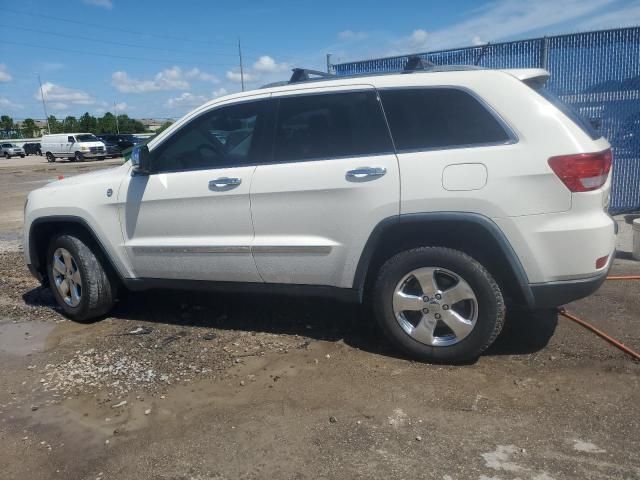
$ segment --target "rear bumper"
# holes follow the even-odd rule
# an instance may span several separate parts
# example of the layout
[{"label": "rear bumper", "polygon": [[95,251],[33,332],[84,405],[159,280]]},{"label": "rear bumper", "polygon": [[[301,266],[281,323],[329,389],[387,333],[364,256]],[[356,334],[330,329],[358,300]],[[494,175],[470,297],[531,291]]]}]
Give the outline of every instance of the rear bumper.
[{"label": "rear bumper", "polygon": [[591,295],[598,290],[606,278],[611,268],[615,254],[615,250],[611,255],[608,266],[596,276],[581,279],[534,284],[529,285],[532,296],[532,308],[554,308]]}]

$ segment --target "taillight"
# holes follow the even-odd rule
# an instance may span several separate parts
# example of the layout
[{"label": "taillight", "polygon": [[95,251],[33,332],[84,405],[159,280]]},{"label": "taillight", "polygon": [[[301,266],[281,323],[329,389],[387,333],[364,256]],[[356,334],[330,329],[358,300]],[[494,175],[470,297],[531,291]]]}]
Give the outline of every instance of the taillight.
[{"label": "taillight", "polygon": [[567,187],[573,192],[583,192],[595,190],[601,187],[606,182],[612,163],[612,154],[610,149],[600,152],[558,156],[552,157],[547,161],[554,172]]}]

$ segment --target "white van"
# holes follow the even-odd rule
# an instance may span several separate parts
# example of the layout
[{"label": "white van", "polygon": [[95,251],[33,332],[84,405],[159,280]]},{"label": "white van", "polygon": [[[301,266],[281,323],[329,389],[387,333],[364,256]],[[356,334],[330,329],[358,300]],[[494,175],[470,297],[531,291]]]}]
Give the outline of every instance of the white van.
[{"label": "white van", "polygon": [[106,145],[94,135],[90,133],[65,133],[59,134],[43,135],[41,143],[41,150],[44,152],[48,162],[55,162],[56,157],[71,159],[75,161],[83,161],[88,158],[95,158],[102,161],[106,156]]}]

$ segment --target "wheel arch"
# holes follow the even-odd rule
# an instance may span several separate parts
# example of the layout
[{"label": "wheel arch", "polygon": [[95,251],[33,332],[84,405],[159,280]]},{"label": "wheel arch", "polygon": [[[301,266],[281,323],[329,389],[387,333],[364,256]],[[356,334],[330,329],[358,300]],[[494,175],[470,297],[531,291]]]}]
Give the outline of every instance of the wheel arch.
[{"label": "wheel arch", "polygon": [[422,246],[442,246],[460,250],[468,254],[484,265],[490,271],[507,296],[516,303],[529,306],[534,305],[534,299],[526,273],[513,248],[504,234],[492,220],[480,214],[461,212],[436,212],[430,213],[406,214],[385,219],[378,224],[371,234],[361,254],[354,277],[353,288],[360,292],[361,299],[372,284],[375,274],[387,259],[401,251]]},{"label": "wheel arch", "polygon": [[87,242],[89,247],[93,249],[97,257],[103,262],[105,269],[121,282],[123,282],[124,277],[110,257],[103,243],[88,222],[82,217],[64,215],[66,216],[51,216],[36,218],[29,227],[29,254],[31,262],[31,268],[41,276],[43,282],[47,282],[46,265],[46,252],[53,236],[66,233],[75,235]]}]

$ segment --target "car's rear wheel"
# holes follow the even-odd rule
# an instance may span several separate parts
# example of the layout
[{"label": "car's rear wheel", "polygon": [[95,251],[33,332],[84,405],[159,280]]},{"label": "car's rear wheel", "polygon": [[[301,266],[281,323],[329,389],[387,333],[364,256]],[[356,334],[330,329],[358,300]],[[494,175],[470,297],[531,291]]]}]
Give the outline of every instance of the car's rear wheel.
[{"label": "car's rear wheel", "polygon": [[432,362],[458,363],[476,358],[493,343],[502,328],[505,312],[504,301],[499,287],[488,271],[478,262],[463,252],[443,247],[423,247],[402,252],[389,259],[380,270],[373,290],[373,304],[376,317],[383,331],[395,346],[411,357]]},{"label": "car's rear wheel", "polygon": [[8,153],[4,153],[6,154],[4,155],[6,159],[10,159],[11,157]]},{"label": "car's rear wheel", "polygon": [[115,298],[115,286],[109,277],[103,265],[91,248],[81,239],[73,235],[63,234],[53,239],[49,246],[47,257],[47,269],[49,284],[57,303],[67,317],[80,322],[88,321],[99,317],[105,314],[112,308]]},{"label": "car's rear wheel", "polygon": [[55,158],[53,154],[51,152],[47,152],[46,154],[46,158],[49,163],[53,163],[55,162]]}]

